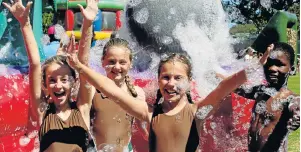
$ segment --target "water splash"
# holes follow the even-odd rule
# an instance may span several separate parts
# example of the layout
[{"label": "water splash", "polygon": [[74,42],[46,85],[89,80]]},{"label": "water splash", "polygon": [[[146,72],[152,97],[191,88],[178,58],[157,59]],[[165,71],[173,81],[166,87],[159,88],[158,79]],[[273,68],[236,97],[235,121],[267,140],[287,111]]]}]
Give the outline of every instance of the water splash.
[{"label": "water splash", "polygon": [[27,146],[29,143],[31,139],[25,136],[21,136],[19,140],[19,144],[22,146]]},{"label": "water splash", "polygon": [[270,0],[260,0],[260,3],[264,8],[269,9],[271,7],[272,3],[272,1]]},{"label": "water splash", "polygon": [[138,5],[143,1],[141,0],[129,0],[127,4],[128,4],[128,7],[133,7]]},{"label": "water splash", "polygon": [[255,108],[255,112],[259,114],[264,114],[262,113],[266,112],[266,108],[267,110],[265,101],[261,101],[257,103]]},{"label": "water splash", "polygon": [[50,43],[50,38],[47,34],[43,34],[42,39],[41,37],[41,41],[42,45],[46,45]]},{"label": "water splash", "polygon": [[207,106],[203,106],[198,109],[196,113],[196,117],[201,120],[204,120],[213,108],[213,106],[211,105],[205,105]]},{"label": "water splash", "polygon": [[134,14],[134,18],[138,23],[143,24],[147,22],[148,21],[149,13],[147,8],[142,8],[142,9]]},{"label": "water splash", "polygon": [[116,145],[112,144],[108,144],[104,143],[105,144],[102,144],[98,146],[97,145],[98,152],[112,152],[116,151]]},{"label": "water splash", "polygon": [[55,31],[54,36],[56,39],[61,39],[61,38],[66,32],[63,26],[59,24],[55,24],[54,27],[55,30],[53,31]]}]

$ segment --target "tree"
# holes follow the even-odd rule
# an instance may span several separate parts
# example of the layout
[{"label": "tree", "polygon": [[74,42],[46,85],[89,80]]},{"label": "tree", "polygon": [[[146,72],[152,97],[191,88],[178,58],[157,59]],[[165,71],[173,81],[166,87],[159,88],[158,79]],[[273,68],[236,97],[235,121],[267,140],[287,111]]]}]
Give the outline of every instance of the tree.
[{"label": "tree", "polygon": [[247,23],[255,25],[258,31],[257,32],[261,31],[261,30],[267,23],[272,16],[279,10],[289,11],[298,15],[298,21],[299,19],[299,13],[300,7],[299,9],[300,1],[298,0],[223,0],[222,2],[225,10],[228,12],[231,22],[239,24],[247,24]]}]

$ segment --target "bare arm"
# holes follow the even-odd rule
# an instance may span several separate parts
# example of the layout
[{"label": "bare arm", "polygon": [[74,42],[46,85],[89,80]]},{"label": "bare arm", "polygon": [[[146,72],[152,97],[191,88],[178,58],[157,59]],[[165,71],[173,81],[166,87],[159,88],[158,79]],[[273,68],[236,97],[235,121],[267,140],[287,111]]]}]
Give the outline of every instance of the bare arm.
[{"label": "bare arm", "polygon": [[83,64],[80,63],[75,52],[69,52],[68,57],[68,61],[69,65],[75,68],[79,73],[85,77],[87,81],[111,99],[121,106],[126,112],[139,119],[145,121],[150,122],[152,111],[151,113],[151,108],[149,108],[146,102],[135,98],[130,95],[117,86],[112,80],[94,71],[88,67]]},{"label": "bare arm", "polygon": [[3,2],[3,4],[13,15],[19,22],[20,23],[20,27],[23,37],[28,57],[29,65],[29,75],[30,97],[30,105],[34,119],[37,120],[40,118],[41,114],[38,109],[41,99],[41,71],[40,58],[37,44],[33,33],[31,23],[30,25],[29,13],[32,2],[28,2],[26,8],[23,5],[21,0],[16,0],[14,4],[10,6],[9,4]]},{"label": "bare arm", "polygon": [[300,98],[301,97],[297,96],[293,98],[289,103],[288,107],[290,112],[291,118],[289,120],[287,128],[294,131],[297,130],[300,126]]},{"label": "bare arm", "polygon": [[[80,4],[78,4],[80,8],[82,14],[84,18],[83,20],[82,31],[82,36],[79,43],[79,52],[78,57],[79,55],[79,61],[85,65],[88,66],[89,62],[89,53],[91,45],[91,41],[93,36],[92,29],[92,24],[96,16],[98,11],[98,7],[97,6],[98,0],[86,0],[87,6],[84,10]],[[79,92],[77,105],[80,110],[84,116],[85,119],[89,119],[90,109],[92,104],[92,100],[95,92],[95,88],[88,83],[86,79],[81,75],[83,74],[79,74],[80,82]]]},{"label": "bare arm", "polygon": [[228,95],[238,87],[244,83],[247,79],[246,75],[244,70],[243,70],[239,72],[229,77],[228,77],[221,82],[216,89],[215,89],[206,97],[202,100],[197,102],[196,103],[201,110],[202,110],[202,108],[210,106],[212,108],[208,108],[210,109],[205,117],[201,117],[204,119],[204,118],[209,116],[214,113],[215,110],[218,109],[223,98],[224,98]]}]

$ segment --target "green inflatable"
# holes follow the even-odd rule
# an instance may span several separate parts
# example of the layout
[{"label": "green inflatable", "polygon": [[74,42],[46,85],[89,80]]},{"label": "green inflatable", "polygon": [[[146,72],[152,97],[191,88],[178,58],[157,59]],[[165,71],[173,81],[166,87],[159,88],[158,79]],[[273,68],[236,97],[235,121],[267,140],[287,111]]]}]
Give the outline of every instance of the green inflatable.
[{"label": "green inflatable", "polygon": [[279,11],[272,17],[266,26],[259,35],[252,45],[252,48],[261,53],[265,51],[267,46],[272,43],[275,42],[286,42],[286,44],[288,40],[287,35],[287,28],[290,28],[294,30],[297,30],[298,22],[297,16],[294,14],[288,12],[280,11]]},{"label": "green inflatable", "polygon": [[298,23],[298,19],[296,15],[288,12],[283,11],[279,11],[274,15],[273,16],[254,42],[251,47],[260,53],[264,53],[268,45],[275,42],[284,42],[288,43],[288,39],[287,30],[290,29],[295,32],[292,33],[297,35],[292,35],[297,39],[294,43],[298,45],[294,46],[296,57],[299,51],[298,42],[299,36],[297,30]]}]

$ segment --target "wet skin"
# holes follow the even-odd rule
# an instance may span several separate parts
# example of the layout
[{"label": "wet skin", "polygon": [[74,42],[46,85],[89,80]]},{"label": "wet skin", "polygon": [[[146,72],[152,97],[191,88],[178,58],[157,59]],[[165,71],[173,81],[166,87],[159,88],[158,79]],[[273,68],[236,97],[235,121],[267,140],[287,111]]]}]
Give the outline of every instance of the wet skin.
[{"label": "wet skin", "polygon": [[286,83],[288,76],[289,72],[291,68],[290,62],[287,55],[283,52],[279,51],[273,51],[272,53],[271,51],[272,57],[271,56],[267,59],[267,63],[264,66],[264,72],[267,80],[269,84],[269,87],[273,87],[277,90],[278,90],[284,85],[286,85]]},{"label": "wet skin", "polygon": [[[262,90],[256,92],[257,97],[255,98],[256,102],[252,110],[251,126],[249,130],[249,149],[251,152],[256,151],[263,151],[267,150],[272,151],[278,151],[279,148],[282,141],[285,137],[288,131],[287,126],[289,118],[292,117],[288,110],[288,104],[279,103],[284,100],[289,96],[294,94],[291,91],[286,89],[287,81],[289,72],[291,67],[288,56],[284,52],[278,51],[273,51],[264,66],[264,70],[268,83],[268,87],[275,88],[278,92],[276,96],[272,97],[268,95]],[[272,105],[276,105],[279,104],[281,108],[272,109]],[[262,108],[263,110],[258,110]]]},{"label": "wet skin", "polygon": [[51,63],[47,68],[45,72],[46,72],[46,87],[49,94],[52,100],[55,104],[57,107],[66,106],[69,101],[73,84],[75,80],[74,79],[72,76],[70,69],[67,65],[63,65],[55,63]]},{"label": "wet skin", "polygon": [[[123,150],[128,144],[130,140],[132,129],[131,130],[132,125],[133,117],[128,115],[120,106],[113,101],[108,98],[104,95],[100,93],[96,93],[93,100],[93,106],[95,114],[94,126],[93,130],[96,140],[97,148],[100,149],[104,148],[105,146],[109,144],[114,146],[114,150],[118,152],[122,152]],[[130,51],[123,47],[111,46],[107,51],[105,55],[102,60],[102,65],[105,69],[108,78],[112,80],[120,87],[126,92],[128,92],[128,88],[124,82],[125,77],[131,67],[130,55]]]}]

